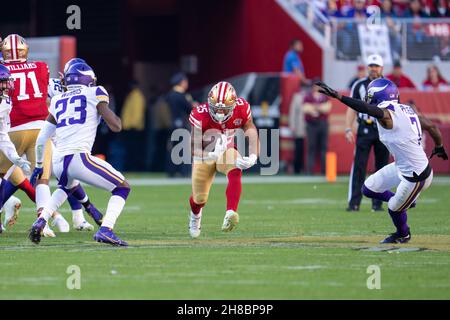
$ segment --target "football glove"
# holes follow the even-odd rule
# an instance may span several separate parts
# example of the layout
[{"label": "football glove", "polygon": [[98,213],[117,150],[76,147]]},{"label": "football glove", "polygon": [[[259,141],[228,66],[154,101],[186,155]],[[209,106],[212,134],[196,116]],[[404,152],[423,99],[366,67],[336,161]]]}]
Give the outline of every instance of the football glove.
[{"label": "football glove", "polygon": [[443,145],[441,146],[437,146],[434,148],[430,157],[430,160],[435,154],[438,157],[442,158],[444,160],[448,160],[448,156],[445,150]]},{"label": "football glove", "polygon": [[236,161],[236,167],[242,170],[244,170],[248,169],[254,165],[255,165],[257,161],[257,156],[254,154],[252,154],[248,157],[239,157]]},{"label": "football glove", "polygon": [[43,173],[43,168],[41,167],[36,167],[33,172],[33,173],[30,178],[30,182],[32,186],[35,186],[37,181],[37,180],[41,178]]},{"label": "football glove", "polygon": [[217,161],[222,154],[227,150],[228,144],[228,140],[226,135],[225,134],[221,134],[221,135],[217,140],[215,146],[214,151],[208,153],[208,157],[212,160]]},{"label": "football glove", "polygon": [[315,85],[321,88],[319,91],[321,93],[334,98],[339,99],[339,93],[335,90],[331,88],[327,85],[324,83],[320,81],[316,82],[315,81]]},{"label": "football glove", "polygon": [[19,157],[12,162],[17,166],[22,169],[22,170],[27,176],[31,171],[31,163],[28,161],[20,157]]}]

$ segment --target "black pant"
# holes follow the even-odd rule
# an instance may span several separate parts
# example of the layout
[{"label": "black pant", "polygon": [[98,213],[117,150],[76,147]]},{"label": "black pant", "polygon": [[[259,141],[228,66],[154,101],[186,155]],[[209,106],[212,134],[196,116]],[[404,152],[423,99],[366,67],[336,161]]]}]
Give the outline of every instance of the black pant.
[{"label": "black pant", "polygon": [[307,162],[307,173],[309,174],[313,173],[314,168],[316,161],[316,156],[320,154],[321,168],[321,173],[325,175],[326,161],[326,155],[328,144],[328,122],[325,120],[317,120],[313,121],[308,121],[307,124],[308,151]]},{"label": "black pant", "polygon": [[[356,144],[356,149],[350,178],[349,195],[349,206],[352,207],[360,205],[362,198],[362,193],[361,189],[365,179],[368,160],[372,146],[374,147],[375,161],[375,169],[378,170],[388,164],[389,158],[389,152],[382,142],[379,139],[378,131],[375,125],[376,124],[368,125],[364,123],[359,123]],[[372,207],[379,207],[382,203],[380,200],[372,199]]]},{"label": "black pant", "polygon": [[295,148],[294,167],[294,172],[297,173],[301,173],[304,169],[304,138],[302,137],[300,138],[295,138]]}]

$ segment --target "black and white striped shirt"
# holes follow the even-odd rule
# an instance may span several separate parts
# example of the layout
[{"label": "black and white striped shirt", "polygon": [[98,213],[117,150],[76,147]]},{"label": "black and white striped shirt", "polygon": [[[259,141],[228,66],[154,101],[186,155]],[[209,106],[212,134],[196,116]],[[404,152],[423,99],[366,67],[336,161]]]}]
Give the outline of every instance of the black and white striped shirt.
[{"label": "black and white striped shirt", "polygon": [[[371,81],[368,77],[359,80],[354,83],[351,89],[350,96],[353,98],[365,101],[366,94],[367,92],[367,88]],[[360,121],[365,122],[369,121],[371,124],[375,124],[375,118],[370,116],[366,114],[358,113],[358,117]]]}]

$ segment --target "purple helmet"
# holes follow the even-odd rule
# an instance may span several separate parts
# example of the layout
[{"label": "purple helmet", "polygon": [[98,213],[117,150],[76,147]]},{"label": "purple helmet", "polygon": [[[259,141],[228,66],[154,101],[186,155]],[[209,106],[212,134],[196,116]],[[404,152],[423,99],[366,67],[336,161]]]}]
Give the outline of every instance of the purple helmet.
[{"label": "purple helmet", "polygon": [[1,64],[0,65],[0,97],[7,97],[10,92],[14,90],[14,80],[11,76],[9,69],[5,66]]},{"label": "purple helmet", "polygon": [[70,66],[77,63],[85,63],[87,62],[83,59],[79,58],[73,58],[66,62],[66,63],[64,67],[64,73],[66,73]]},{"label": "purple helmet", "polygon": [[90,66],[85,63],[77,63],[70,66],[67,71],[64,75],[64,82],[66,86],[77,85],[92,86],[96,86],[96,78],[95,74],[93,70]]},{"label": "purple helmet", "polygon": [[387,79],[383,78],[379,78],[372,81],[369,85],[367,89],[366,102],[370,104],[379,104],[384,101],[388,101],[397,100],[398,102],[399,96],[399,92],[397,86],[391,81]]}]

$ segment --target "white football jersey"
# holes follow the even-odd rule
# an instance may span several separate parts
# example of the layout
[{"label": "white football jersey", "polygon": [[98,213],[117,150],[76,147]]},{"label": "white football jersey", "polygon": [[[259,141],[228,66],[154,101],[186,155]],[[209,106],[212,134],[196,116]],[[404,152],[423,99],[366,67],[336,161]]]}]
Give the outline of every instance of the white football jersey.
[{"label": "white football jersey", "polygon": [[48,86],[48,98],[50,98],[50,99],[57,95],[58,95],[64,92],[63,87],[61,81],[61,79],[57,78],[50,78]]},{"label": "white football jersey", "polygon": [[0,133],[3,135],[7,134],[10,130],[10,115],[9,117],[12,107],[11,97],[7,99],[3,98],[2,97],[0,104]]},{"label": "white football jersey", "polygon": [[53,97],[51,101],[50,112],[57,122],[56,129],[56,148],[60,156],[78,153],[90,153],[96,136],[97,127],[100,122],[101,118],[97,110],[97,105],[101,102],[105,102],[109,103],[109,97],[107,92],[102,86],[88,87],[83,86],[82,88],[76,89]]},{"label": "white football jersey", "polygon": [[378,105],[381,108],[385,108],[389,110],[393,121],[393,129],[385,129],[377,122],[380,139],[394,157],[396,165],[402,176],[413,177],[414,172],[418,175],[424,171],[429,162],[422,145],[422,129],[418,116],[412,107],[393,101],[385,101]]}]

